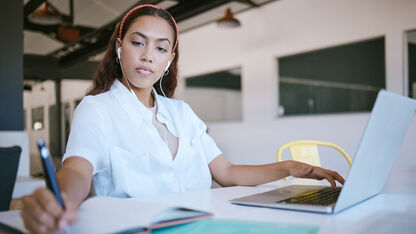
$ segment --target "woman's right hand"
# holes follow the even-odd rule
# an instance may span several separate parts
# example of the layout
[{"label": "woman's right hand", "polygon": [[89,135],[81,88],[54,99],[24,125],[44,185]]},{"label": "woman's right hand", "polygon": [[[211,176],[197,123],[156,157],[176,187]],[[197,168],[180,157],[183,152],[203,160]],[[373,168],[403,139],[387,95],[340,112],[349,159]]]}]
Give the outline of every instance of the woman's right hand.
[{"label": "woman's right hand", "polygon": [[338,174],[337,172],[326,169],[319,167],[314,166],[304,163],[292,160],[285,161],[288,166],[288,170],[291,176],[299,178],[307,178],[320,180],[325,179],[330,183],[332,188],[336,188],[336,181],[341,182],[339,183],[344,184],[345,181],[343,177]]},{"label": "woman's right hand", "polygon": [[66,209],[64,211],[51,191],[45,188],[38,188],[33,194],[22,198],[22,201],[24,206],[21,212],[21,216],[27,229],[32,233],[50,233],[55,231],[62,230],[73,223],[77,220],[77,205],[67,196],[63,193],[62,195]]}]

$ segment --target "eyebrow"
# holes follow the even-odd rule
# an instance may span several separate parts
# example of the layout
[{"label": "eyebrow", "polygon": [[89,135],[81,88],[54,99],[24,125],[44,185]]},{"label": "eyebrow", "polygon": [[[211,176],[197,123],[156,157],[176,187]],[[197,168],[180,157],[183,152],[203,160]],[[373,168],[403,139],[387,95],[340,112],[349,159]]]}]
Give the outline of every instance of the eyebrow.
[{"label": "eyebrow", "polygon": [[[144,34],[140,32],[136,32],[138,31],[132,33],[133,36],[135,34],[140,36],[147,40],[148,38],[149,37]],[[159,38],[155,40],[158,41],[166,41],[170,44],[171,44],[170,40],[167,38]]]}]

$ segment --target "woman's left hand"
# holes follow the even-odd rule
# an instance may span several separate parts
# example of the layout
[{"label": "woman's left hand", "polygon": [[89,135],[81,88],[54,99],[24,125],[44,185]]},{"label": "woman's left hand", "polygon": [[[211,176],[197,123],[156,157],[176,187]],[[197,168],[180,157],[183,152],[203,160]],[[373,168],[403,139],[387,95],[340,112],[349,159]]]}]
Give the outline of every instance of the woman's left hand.
[{"label": "woman's left hand", "polygon": [[291,161],[287,161],[288,165],[288,170],[291,176],[299,178],[307,178],[320,180],[325,179],[330,182],[331,186],[331,187],[335,188],[336,186],[335,180],[343,184],[345,181],[342,176],[340,176],[337,172],[325,169],[320,167],[316,167],[311,165],[296,161],[290,160]]}]

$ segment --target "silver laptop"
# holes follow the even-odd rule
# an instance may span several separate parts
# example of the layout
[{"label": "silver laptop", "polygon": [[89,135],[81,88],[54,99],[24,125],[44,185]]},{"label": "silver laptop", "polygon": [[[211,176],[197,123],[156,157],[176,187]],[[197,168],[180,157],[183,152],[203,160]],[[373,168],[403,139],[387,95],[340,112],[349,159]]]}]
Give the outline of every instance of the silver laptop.
[{"label": "silver laptop", "polygon": [[382,90],[378,95],[355,157],[344,186],[334,190],[327,186],[295,185],[285,187],[266,192],[231,200],[230,202],[235,204],[274,208],[307,211],[323,213],[336,213],[372,197],[380,193],[387,179],[407,131],[416,111],[416,100]]}]

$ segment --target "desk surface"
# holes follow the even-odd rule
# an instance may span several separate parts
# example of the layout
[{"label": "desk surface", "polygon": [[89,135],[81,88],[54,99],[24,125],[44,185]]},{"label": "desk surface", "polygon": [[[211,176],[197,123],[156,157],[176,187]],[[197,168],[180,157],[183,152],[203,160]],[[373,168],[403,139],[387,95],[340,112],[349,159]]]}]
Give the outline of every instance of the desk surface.
[{"label": "desk surface", "polygon": [[[320,227],[320,233],[364,233],[364,229],[374,231],[385,230],[381,233],[386,233],[386,227],[403,227],[401,222],[405,219],[416,220],[416,165],[410,165],[396,172],[393,171],[384,189],[384,192],[366,201],[356,205],[340,213],[334,215],[310,213],[295,211],[273,209],[233,205],[227,201],[239,197],[267,191],[290,184],[321,184],[327,182],[322,182],[310,180],[300,180],[289,182],[279,181],[258,186],[252,187],[246,187],[240,186],[188,192],[157,196],[153,196],[152,200],[167,202],[174,202],[179,205],[189,206],[212,212],[215,218],[219,218],[294,224],[302,224],[315,225]],[[20,218],[19,211],[9,211],[7,212],[0,212],[0,222],[5,223],[23,230],[23,224]],[[416,224],[412,224],[412,228],[416,228]],[[403,225],[411,225],[408,222]]]}]

